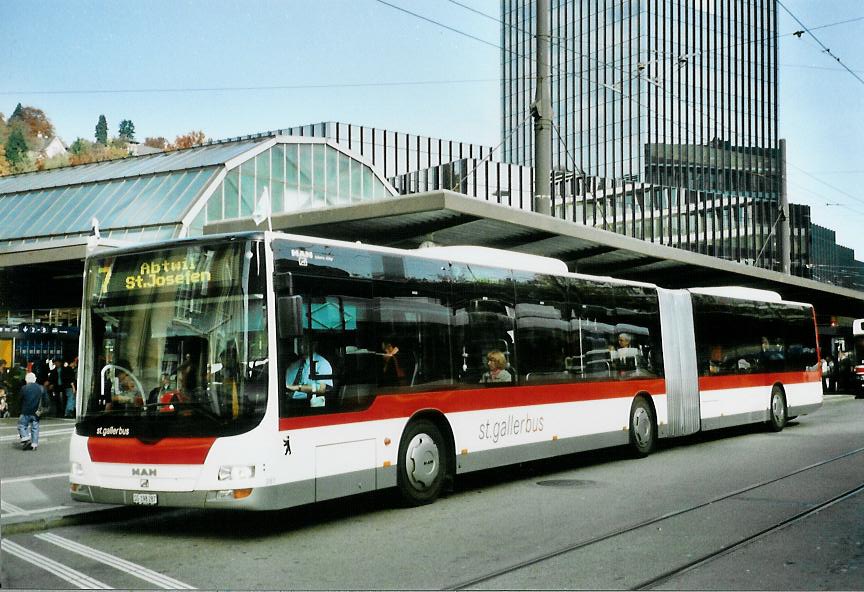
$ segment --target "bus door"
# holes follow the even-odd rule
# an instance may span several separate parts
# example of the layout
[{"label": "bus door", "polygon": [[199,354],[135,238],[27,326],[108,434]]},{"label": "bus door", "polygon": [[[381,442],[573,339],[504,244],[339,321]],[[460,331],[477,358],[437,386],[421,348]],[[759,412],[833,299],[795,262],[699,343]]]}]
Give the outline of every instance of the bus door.
[{"label": "bus door", "polygon": [[666,435],[671,437],[687,435],[699,431],[701,422],[700,417],[699,388],[692,304],[690,294],[687,290],[669,290],[658,288],[663,355],[667,398],[667,428]]}]

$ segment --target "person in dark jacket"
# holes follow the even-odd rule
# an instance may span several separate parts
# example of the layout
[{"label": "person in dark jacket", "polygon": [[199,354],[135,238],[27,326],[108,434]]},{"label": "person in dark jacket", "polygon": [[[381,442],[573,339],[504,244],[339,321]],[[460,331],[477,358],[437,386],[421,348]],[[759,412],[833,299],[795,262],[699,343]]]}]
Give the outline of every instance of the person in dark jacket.
[{"label": "person in dark jacket", "polygon": [[54,406],[56,417],[64,417],[64,411],[66,407],[67,400],[73,396],[72,381],[71,371],[65,364],[64,360],[59,357],[53,360],[54,368],[49,372],[47,380],[50,384],[49,389]]},{"label": "person in dark jacket", "polygon": [[36,450],[38,446],[39,432],[39,410],[44,388],[36,382],[36,375],[30,371],[25,378],[25,384],[20,391],[21,405],[21,413],[18,423],[19,438],[24,450]]}]

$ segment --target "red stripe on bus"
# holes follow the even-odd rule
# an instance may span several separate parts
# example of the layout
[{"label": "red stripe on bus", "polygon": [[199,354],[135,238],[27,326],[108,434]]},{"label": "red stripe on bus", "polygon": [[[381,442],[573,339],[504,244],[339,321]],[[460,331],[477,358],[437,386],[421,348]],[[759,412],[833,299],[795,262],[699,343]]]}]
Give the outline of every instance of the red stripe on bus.
[{"label": "red stripe on bus", "polygon": [[[629,398],[640,392],[655,395],[665,393],[665,379],[646,379],[639,380],[553,384],[529,386],[451,390],[403,394],[386,394],[378,396],[368,409],[356,412],[328,413],[299,417],[279,418],[279,430],[299,429],[407,417],[422,409],[435,409],[445,413],[451,413],[537,405],[618,398]],[[820,382],[819,372],[790,372],[771,374],[747,374],[699,378],[699,388],[706,391],[761,386],[770,386],[778,382],[785,384]]]},{"label": "red stripe on bus", "polygon": [[739,374],[715,376],[704,376],[699,378],[699,391],[711,391],[740,388],[770,386],[776,383],[787,384],[817,383],[821,382],[819,370],[810,372],[790,372],[770,374]]},{"label": "red stripe on bus", "polygon": [[89,437],[87,445],[91,460],[95,462],[163,464],[186,464],[190,465],[203,464],[216,438],[164,438],[152,444],[142,442],[136,438],[117,438]]},{"label": "red stripe on bus", "polygon": [[549,404],[631,397],[642,391],[655,395],[665,392],[665,381],[661,379],[645,379],[640,380],[552,384],[543,384],[532,386],[483,387],[479,388],[400,394],[389,394],[379,395],[368,409],[357,412],[336,413],[286,418],[280,418],[279,424],[280,430],[297,429],[408,417],[422,409],[436,409],[444,413],[452,413]]}]

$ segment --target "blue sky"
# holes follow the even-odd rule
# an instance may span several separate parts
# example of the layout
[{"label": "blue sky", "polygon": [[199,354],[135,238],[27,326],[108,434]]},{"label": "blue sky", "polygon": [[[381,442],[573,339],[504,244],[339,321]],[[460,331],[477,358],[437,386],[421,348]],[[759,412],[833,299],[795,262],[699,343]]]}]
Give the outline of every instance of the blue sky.
[{"label": "blue sky", "polygon": [[[92,138],[99,114],[106,114],[112,135],[123,118],[134,121],[137,137],[162,136],[168,138],[198,128],[214,139],[308,123],[337,120],[495,146],[500,142],[500,50],[500,25],[447,0],[387,0],[489,42],[483,43],[407,14],[375,0],[150,0],[146,2],[31,0],[5,0],[0,7],[1,70],[0,79],[0,111],[8,116],[18,102],[45,109],[63,139]],[[780,7],[780,134],[787,139],[790,201],[811,205],[815,223],[837,230],[838,242],[855,249],[858,260],[864,259],[864,86],[831,55],[864,78],[864,19],[834,25],[864,16],[863,0],[781,0],[831,51],[830,55],[811,37],[787,35],[802,28]],[[497,17],[500,0],[459,0],[463,4]],[[252,90],[226,90],[254,86]]]}]

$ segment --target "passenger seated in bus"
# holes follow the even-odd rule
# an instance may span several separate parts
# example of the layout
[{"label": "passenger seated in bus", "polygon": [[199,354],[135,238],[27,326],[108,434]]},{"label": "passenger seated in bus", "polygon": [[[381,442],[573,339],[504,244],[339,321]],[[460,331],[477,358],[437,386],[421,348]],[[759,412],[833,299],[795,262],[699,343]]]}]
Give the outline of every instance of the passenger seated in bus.
[{"label": "passenger seated in bus", "polygon": [[483,374],[480,382],[481,384],[500,383],[512,383],[512,375],[506,370],[507,364],[507,360],[503,353],[497,350],[492,350],[487,355],[487,364],[488,370]]},{"label": "passenger seated in bus", "polygon": [[618,335],[618,350],[631,348],[632,337],[629,333],[623,332]]},{"label": "passenger seated in bus", "polygon": [[170,391],[171,389],[171,384],[170,375],[166,373],[163,373],[160,378],[160,385],[154,388],[148,393],[147,403],[147,407],[156,406],[160,399],[160,396]]},{"label": "passenger seated in bus", "polygon": [[708,374],[712,375],[721,374],[724,359],[722,346],[717,345],[710,348],[710,353],[708,365]]},{"label": "passenger seated in bus", "polygon": [[623,332],[618,335],[617,341],[618,343],[617,349],[612,353],[612,357],[616,362],[616,368],[620,370],[631,369],[635,370],[639,366],[638,359],[642,355],[640,350],[633,343],[633,339],[631,333]]},{"label": "passenger seated in bus", "polygon": [[121,359],[114,367],[116,374],[111,397],[111,402],[106,406],[106,410],[114,410],[143,407],[144,402],[143,393],[139,391],[135,381],[127,371],[132,372],[129,362]]},{"label": "passenger seated in bus", "polygon": [[399,351],[399,347],[395,344],[395,338],[391,337],[386,337],[382,342],[381,346],[383,353],[383,362],[379,384],[382,386],[404,386],[407,384],[406,373]]},{"label": "passenger seated in bus", "polygon": [[309,400],[311,407],[324,407],[326,402],[325,393],[333,387],[332,375],[333,371],[330,362],[315,351],[314,343],[310,348],[305,340],[301,340],[300,351],[300,357],[290,364],[286,372],[285,381],[286,388],[293,393],[292,400]]}]

